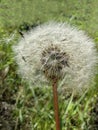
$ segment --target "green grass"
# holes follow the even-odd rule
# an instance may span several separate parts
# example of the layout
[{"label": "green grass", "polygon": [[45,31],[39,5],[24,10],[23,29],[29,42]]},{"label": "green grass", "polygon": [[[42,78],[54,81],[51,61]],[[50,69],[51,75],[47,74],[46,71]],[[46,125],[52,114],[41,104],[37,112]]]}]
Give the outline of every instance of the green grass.
[{"label": "green grass", "polygon": [[[51,86],[47,87],[37,88],[33,88],[24,82],[19,76],[16,72],[17,70],[17,66],[14,60],[14,56],[11,48],[13,44],[17,43],[19,38],[21,37],[18,32],[20,30],[25,31],[29,28],[33,27],[41,23],[53,20],[67,22],[73,25],[78,27],[78,28],[86,31],[90,37],[94,39],[97,48],[98,50],[98,11],[97,7],[98,3],[98,0],[80,0],[82,1],[76,0],[1,0],[0,3],[0,96],[0,107],[4,109],[4,111],[1,110],[0,124],[4,124],[0,128],[1,130],[5,129],[10,130],[53,130],[55,129],[55,125],[53,107],[52,91]],[[62,130],[89,130],[89,121],[91,117],[89,113],[92,108],[92,103],[98,94],[98,75],[96,75],[96,85],[90,90],[86,93],[81,96],[77,97],[73,97],[72,95],[64,95],[63,93],[59,93],[59,102],[61,122]],[[7,104],[7,111],[2,104],[3,102]],[[8,112],[8,116],[6,116],[6,111]]]}]

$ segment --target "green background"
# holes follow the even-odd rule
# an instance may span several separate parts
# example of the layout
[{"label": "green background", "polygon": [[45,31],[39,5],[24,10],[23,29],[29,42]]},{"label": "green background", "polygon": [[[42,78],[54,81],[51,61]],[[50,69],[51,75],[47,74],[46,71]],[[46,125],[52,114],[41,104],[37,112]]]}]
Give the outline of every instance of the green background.
[{"label": "green background", "polygon": [[[98,49],[98,0],[0,0],[0,96],[0,106],[1,114],[0,120],[2,125],[0,127],[1,130],[7,129],[8,130],[55,130],[55,125],[53,108],[52,93],[51,87],[34,88],[31,87],[22,80],[17,73],[17,65],[14,60],[14,55],[12,51],[12,45],[17,43],[19,38],[22,38],[18,31],[25,32],[34,27],[42,23],[50,21],[67,22],[80,29],[85,30],[88,35],[93,38],[97,49]],[[78,96],[74,97],[69,95],[69,93],[65,94],[59,94],[59,105],[60,109],[61,121],[62,130],[97,130],[97,125],[96,127],[95,121],[98,117],[98,115],[92,116],[91,112],[96,105],[98,92],[98,74],[95,79],[96,83],[88,92],[86,92],[79,97]]]}]

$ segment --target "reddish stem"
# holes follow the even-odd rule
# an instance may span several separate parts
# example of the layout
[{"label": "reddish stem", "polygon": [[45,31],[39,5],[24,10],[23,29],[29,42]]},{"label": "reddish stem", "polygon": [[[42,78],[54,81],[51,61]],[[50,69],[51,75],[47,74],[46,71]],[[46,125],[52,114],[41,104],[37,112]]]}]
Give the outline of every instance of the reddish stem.
[{"label": "reddish stem", "polygon": [[56,130],[60,130],[60,125],[59,112],[58,99],[57,86],[57,80],[53,80],[53,96],[54,106],[55,118],[56,126]]}]

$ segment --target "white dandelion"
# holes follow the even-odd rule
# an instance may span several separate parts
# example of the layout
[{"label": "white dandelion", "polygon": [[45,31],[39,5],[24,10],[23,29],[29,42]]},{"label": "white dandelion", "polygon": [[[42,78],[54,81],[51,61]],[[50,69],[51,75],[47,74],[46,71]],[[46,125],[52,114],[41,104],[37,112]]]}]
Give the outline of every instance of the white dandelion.
[{"label": "white dandelion", "polygon": [[64,88],[68,88],[71,90],[80,90],[85,88],[89,88],[91,82],[92,83],[93,82],[95,73],[96,73],[95,69],[97,62],[97,56],[94,44],[92,40],[82,31],[78,30],[75,28],[65,23],[50,23],[48,24],[44,24],[40,26],[39,26],[25,34],[24,33],[23,39],[20,40],[20,41],[13,49],[16,54],[16,59],[17,63],[19,66],[19,72],[22,76],[23,78],[27,79],[27,81],[31,82],[37,85],[39,85],[42,83],[52,82],[53,90],[54,109],[55,113],[56,130],[60,130],[60,126],[59,111],[58,102],[57,85],[59,80],[59,83],[60,89]]},{"label": "white dandelion", "polygon": [[48,83],[51,79],[55,78],[59,79],[59,84],[60,88],[69,88],[73,90],[79,89],[88,88],[94,79],[95,74],[96,72],[95,68],[97,63],[97,56],[95,46],[92,39],[89,38],[84,32],[73,27],[65,23],[61,23],[49,22],[51,23],[41,25],[32,30],[25,34],[24,33],[24,38],[21,39],[18,44],[13,47],[13,49],[16,55],[16,59],[18,66],[19,64],[19,69],[18,71],[22,76],[25,79],[29,82],[31,82],[39,86],[40,85],[44,83]]}]

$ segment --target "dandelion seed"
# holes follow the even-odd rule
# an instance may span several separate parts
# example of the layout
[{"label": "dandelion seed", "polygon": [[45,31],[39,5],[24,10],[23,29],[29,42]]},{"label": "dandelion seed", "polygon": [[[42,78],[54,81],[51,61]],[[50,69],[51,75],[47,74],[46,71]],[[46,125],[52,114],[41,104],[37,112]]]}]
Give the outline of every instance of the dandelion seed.
[{"label": "dandelion seed", "polygon": [[96,72],[95,67],[97,63],[97,56],[95,46],[92,39],[89,38],[84,32],[77,29],[65,23],[58,23],[52,22],[48,24],[44,24],[39,26],[25,34],[24,35],[24,36],[17,45],[13,47],[13,49],[16,55],[16,59],[17,63],[19,66],[19,72],[22,76],[24,78],[31,82],[36,83],[34,84],[39,85],[42,83],[47,83],[48,81],[47,79],[51,80],[54,76],[55,77],[60,81],[59,83],[60,89],[67,88],[65,87],[72,89],[70,90],[75,90],[79,89],[88,88],[92,82],[94,78],[94,76]]},{"label": "dandelion seed", "polygon": [[15,30],[12,34],[10,34],[9,38],[4,38],[1,40],[0,41],[1,42],[5,42],[6,44],[10,44],[8,43],[10,42],[15,38],[16,32]]}]

